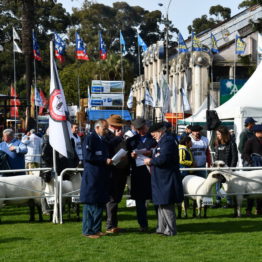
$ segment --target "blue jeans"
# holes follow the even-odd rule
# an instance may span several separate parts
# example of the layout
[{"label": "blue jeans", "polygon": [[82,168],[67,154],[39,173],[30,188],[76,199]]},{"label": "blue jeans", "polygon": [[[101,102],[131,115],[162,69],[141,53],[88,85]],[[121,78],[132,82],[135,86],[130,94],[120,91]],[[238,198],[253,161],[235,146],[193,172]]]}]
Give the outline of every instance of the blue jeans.
[{"label": "blue jeans", "polygon": [[99,232],[101,232],[102,225],[102,221],[103,205],[95,204],[84,204],[83,207],[83,216],[82,233],[85,235],[93,235]]}]

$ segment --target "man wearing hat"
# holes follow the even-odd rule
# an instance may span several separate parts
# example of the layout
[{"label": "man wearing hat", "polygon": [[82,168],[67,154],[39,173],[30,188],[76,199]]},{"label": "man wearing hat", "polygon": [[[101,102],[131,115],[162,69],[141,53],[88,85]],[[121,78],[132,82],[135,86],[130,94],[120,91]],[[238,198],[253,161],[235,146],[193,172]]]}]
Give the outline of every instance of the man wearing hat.
[{"label": "man wearing hat", "polygon": [[[117,215],[118,209],[118,204],[122,198],[125,186],[127,177],[130,169],[129,164],[127,157],[120,162],[120,163],[115,166],[112,166],[112,171],[110,179],[110,201],[106,204],[107,216],[107,222],[106,226],[107,228],[106,233],[116,233],[119,231],[118,224],[118,219]],[[124,141],[122,127],[124,126],[125,122],[120,115],[111,115],[107,120],[108,126],[109,126],[107,134],[105,136],[105,140],[109,146],[109,157],[112,158],[121,148],[126,149],[125,139]]]},{"label": "man wearing hat", "polygon": [[184,199],[182,181],[179,169],[179,164],[178,147],[174,139],[166,133],[166,129],[163,123],[157,123],[150,128],[149,131],[157,143],[157,145],[153,152],[153,157],[145,159],[144,162],[146,165],[151,166],[152,174],[151,184],[152,186],[152,199],[154,204],[158,206],[158,225],[156,231],[156,233],[168,236],[173,236],[177,234],[176,225],[176,219],[174,209],[174,203],[181,203]]},{"label": "man wearing hat", "polygon": [[249,164],[243,159],[243,155],[245,144],[249,138],[250,138],[254,136],[253,128],[256,122],[252,117],[247,117],[244,122],[245,128],[240,134],[238,149],[241,154],[241,156],[243,160],[243,166],[248,166]]},{"label": "man wearing hat", "polygon": [[[201,135],[201,131],[203,128],[199,125],[192,125],[191,128],[192,133],[188,136],[191,137],[192,145],[191,150],[193,155],[194,163],[194,167],[200,168],[202,167],[206,167],[206,162],[210,167],[211,165],[211,157],[208,144],[208,140],[205,136]],[[206,178],[206,172],[205,170],[202,170],[198,171],[194,171],[194,175],[195,174],[204,178]]]},{"label": "man wearing hat", "polygon": [[[243,160],[251,166],[262,166],[262,124],[258,125],[254,125],[252,129],[254,133],[254,135],[246,141],[243,152]],[[251,216],[252,208],[254,203],[254,199],[248,199],[247,202],[247,207],[246,212],[247,216]],[[262,201],[259,199],[255,199],[257,204],[256,208],[256,212],[259,216],[260,215],[262,214]]]},{"label": "man wearing hat", "polygon": [[144,163],[140,161],[145,156],[137,151],[143,149],[145,154],[151,153],[151,149],[155,147],[156,143],[155,141],[148,132],[148,127],[144,118],[138,118],[131,122],[136,131],[135,135],[127,140],[127,145],[128,155],[130,159],[131,167],[131,198],[136,201],[136,207],[137,217],[138,223],[142,232],[147,231],[148,225],[146,204],[146,200],[151,199],[151,176],[149,170]]}]

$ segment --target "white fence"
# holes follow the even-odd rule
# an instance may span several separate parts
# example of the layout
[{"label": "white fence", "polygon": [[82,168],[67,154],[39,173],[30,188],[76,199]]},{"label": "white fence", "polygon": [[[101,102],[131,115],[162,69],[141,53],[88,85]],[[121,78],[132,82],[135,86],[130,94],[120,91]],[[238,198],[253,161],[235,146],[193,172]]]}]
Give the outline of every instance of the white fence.
[{"label": "white fence", "polygon": [[[63,194],[62,190],[62,186],[63,176],[68,172],[82,172],[85,170],[82,168],[67,168],[62,171],[60,175],[61,182],[59,186],[59,190],[53,194],[49,194],[48,198],[49,197],[53,197],[58,200],[60,223],[61,224],[63,223],[62,202],[62,197],[73,197],[78,198],[80,189],[69,192],[65,193],[67,194]],[[210,171],[221,170],[225,171],[248,170],[262,170],[262,167],[235,167],[231,168],[227,167],[222,167],[218,168],[180,168],[181,171],[201,171],[199,170]],[[14,173],[32,171],[51,171],[53,168],[36,168],[34,169],[1,170],[0,173]],[[13,186],[19,188],[33,192],[41,193],[41,197],[30,197],[30,199],[37,198],[46,198],[47,193],[43,191],[38,191],[31,188],[21,186],[14,184],[3,182],[0,179],[0,183],[8,184]],[[28,199],[28,195],[24,197],[6,198],[0,198],[0,200],[11,200]],[[244,177],[237,174],[231,174],[235,176],[240,177],[244,180],[256,182],[262,184],[261,182]],[[210,197],[215,196],[218,194],[200,195],[189,195],[185,194],[185,196],[203,196]],[[241,194],[242,195],[261,195],[262,192],[253,192],[255,193]],[[230,196],[239,195],[239,193],[231,193],[224,196]],[[57,185],[58,181],[55,181],[55,188]],[[53,222],[56,223],[57,219],[53,219]],[[54,214],[55,216],[55,211]]]}]

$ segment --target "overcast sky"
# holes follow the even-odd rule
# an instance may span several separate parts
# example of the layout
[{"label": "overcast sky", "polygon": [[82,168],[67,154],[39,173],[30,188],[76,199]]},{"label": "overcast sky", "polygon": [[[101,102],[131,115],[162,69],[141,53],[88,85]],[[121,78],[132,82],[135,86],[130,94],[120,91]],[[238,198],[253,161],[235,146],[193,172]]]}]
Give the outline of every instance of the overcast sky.
[{"label": "overcast sky", "polygon": [[[169,18],[173,23],[182,33],[185,39],[188,35],[187,27],[192,23],[192,21],[196,18],[200,17],[205,14],[208,15],[210,7],[218,4],[231,9],[231,15],[233,16],[244,9],[239,10],[238,6],[243,0],[201,0],[197,1],[193,0],[171,0],[168,15],[169,13]],[[131,6],[139,5],[140,6],[147,10],[159,10],[166,15],[168,4],[170,0],[126,0],[127,1],[121,0],[127,3]],[[80,8],[82,6],[83,0],[58,0],[59,3],[60,1],[67,10],[67,11],[71,12],[72,7]],[[99,0],[94,2],[101,3],[111,6],[113,2],[117,2],[118,1],[106,0]],[[157,3],[162,3],[163,5],[161,8]]]}]

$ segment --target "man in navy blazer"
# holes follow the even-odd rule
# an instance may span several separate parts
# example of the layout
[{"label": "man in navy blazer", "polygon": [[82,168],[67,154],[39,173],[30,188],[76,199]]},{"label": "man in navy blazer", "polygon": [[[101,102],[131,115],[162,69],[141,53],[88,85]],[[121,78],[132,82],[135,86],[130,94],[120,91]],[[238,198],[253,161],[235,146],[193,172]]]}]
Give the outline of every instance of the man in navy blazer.
[{"label": "man in navy blazer", "polygon": [[84,204],[83,209],[83,224],[82,231],[84,236],[95,239],[105,235],[105,234],[101,232],[102,216],[103,209],[109,198],[109,179],[111,170],[110,166],[113,162],[109,157],[109,152],[108,145],[104,139],[104,135],[107,133],[108,127],[106,120],[102,119],[96,121],[94,128],[96,132],[93,132],[84,139],[83,146],[83,160],[84,170],[81,184],[80,195],[80,202]]},{"label": "man in navy blazer", "polygon": [[183,200],[183,189],[181,177],[179,169],[179,163],[178,148],[174,138],[166,133],[166,129],[163,123],[157,123],[150,128],[149,131],[154,139],[157,141],[157,145],[153,153],[153,157],[144,160],[144,164],[151,166],[152,174],[151,182],[152,188],[152,199],[154,204],[158,206],[158,225],[156,233],[162,234],[168,236],[176,235],[176,219],[174,209],[174,203],[181,203]]}]

